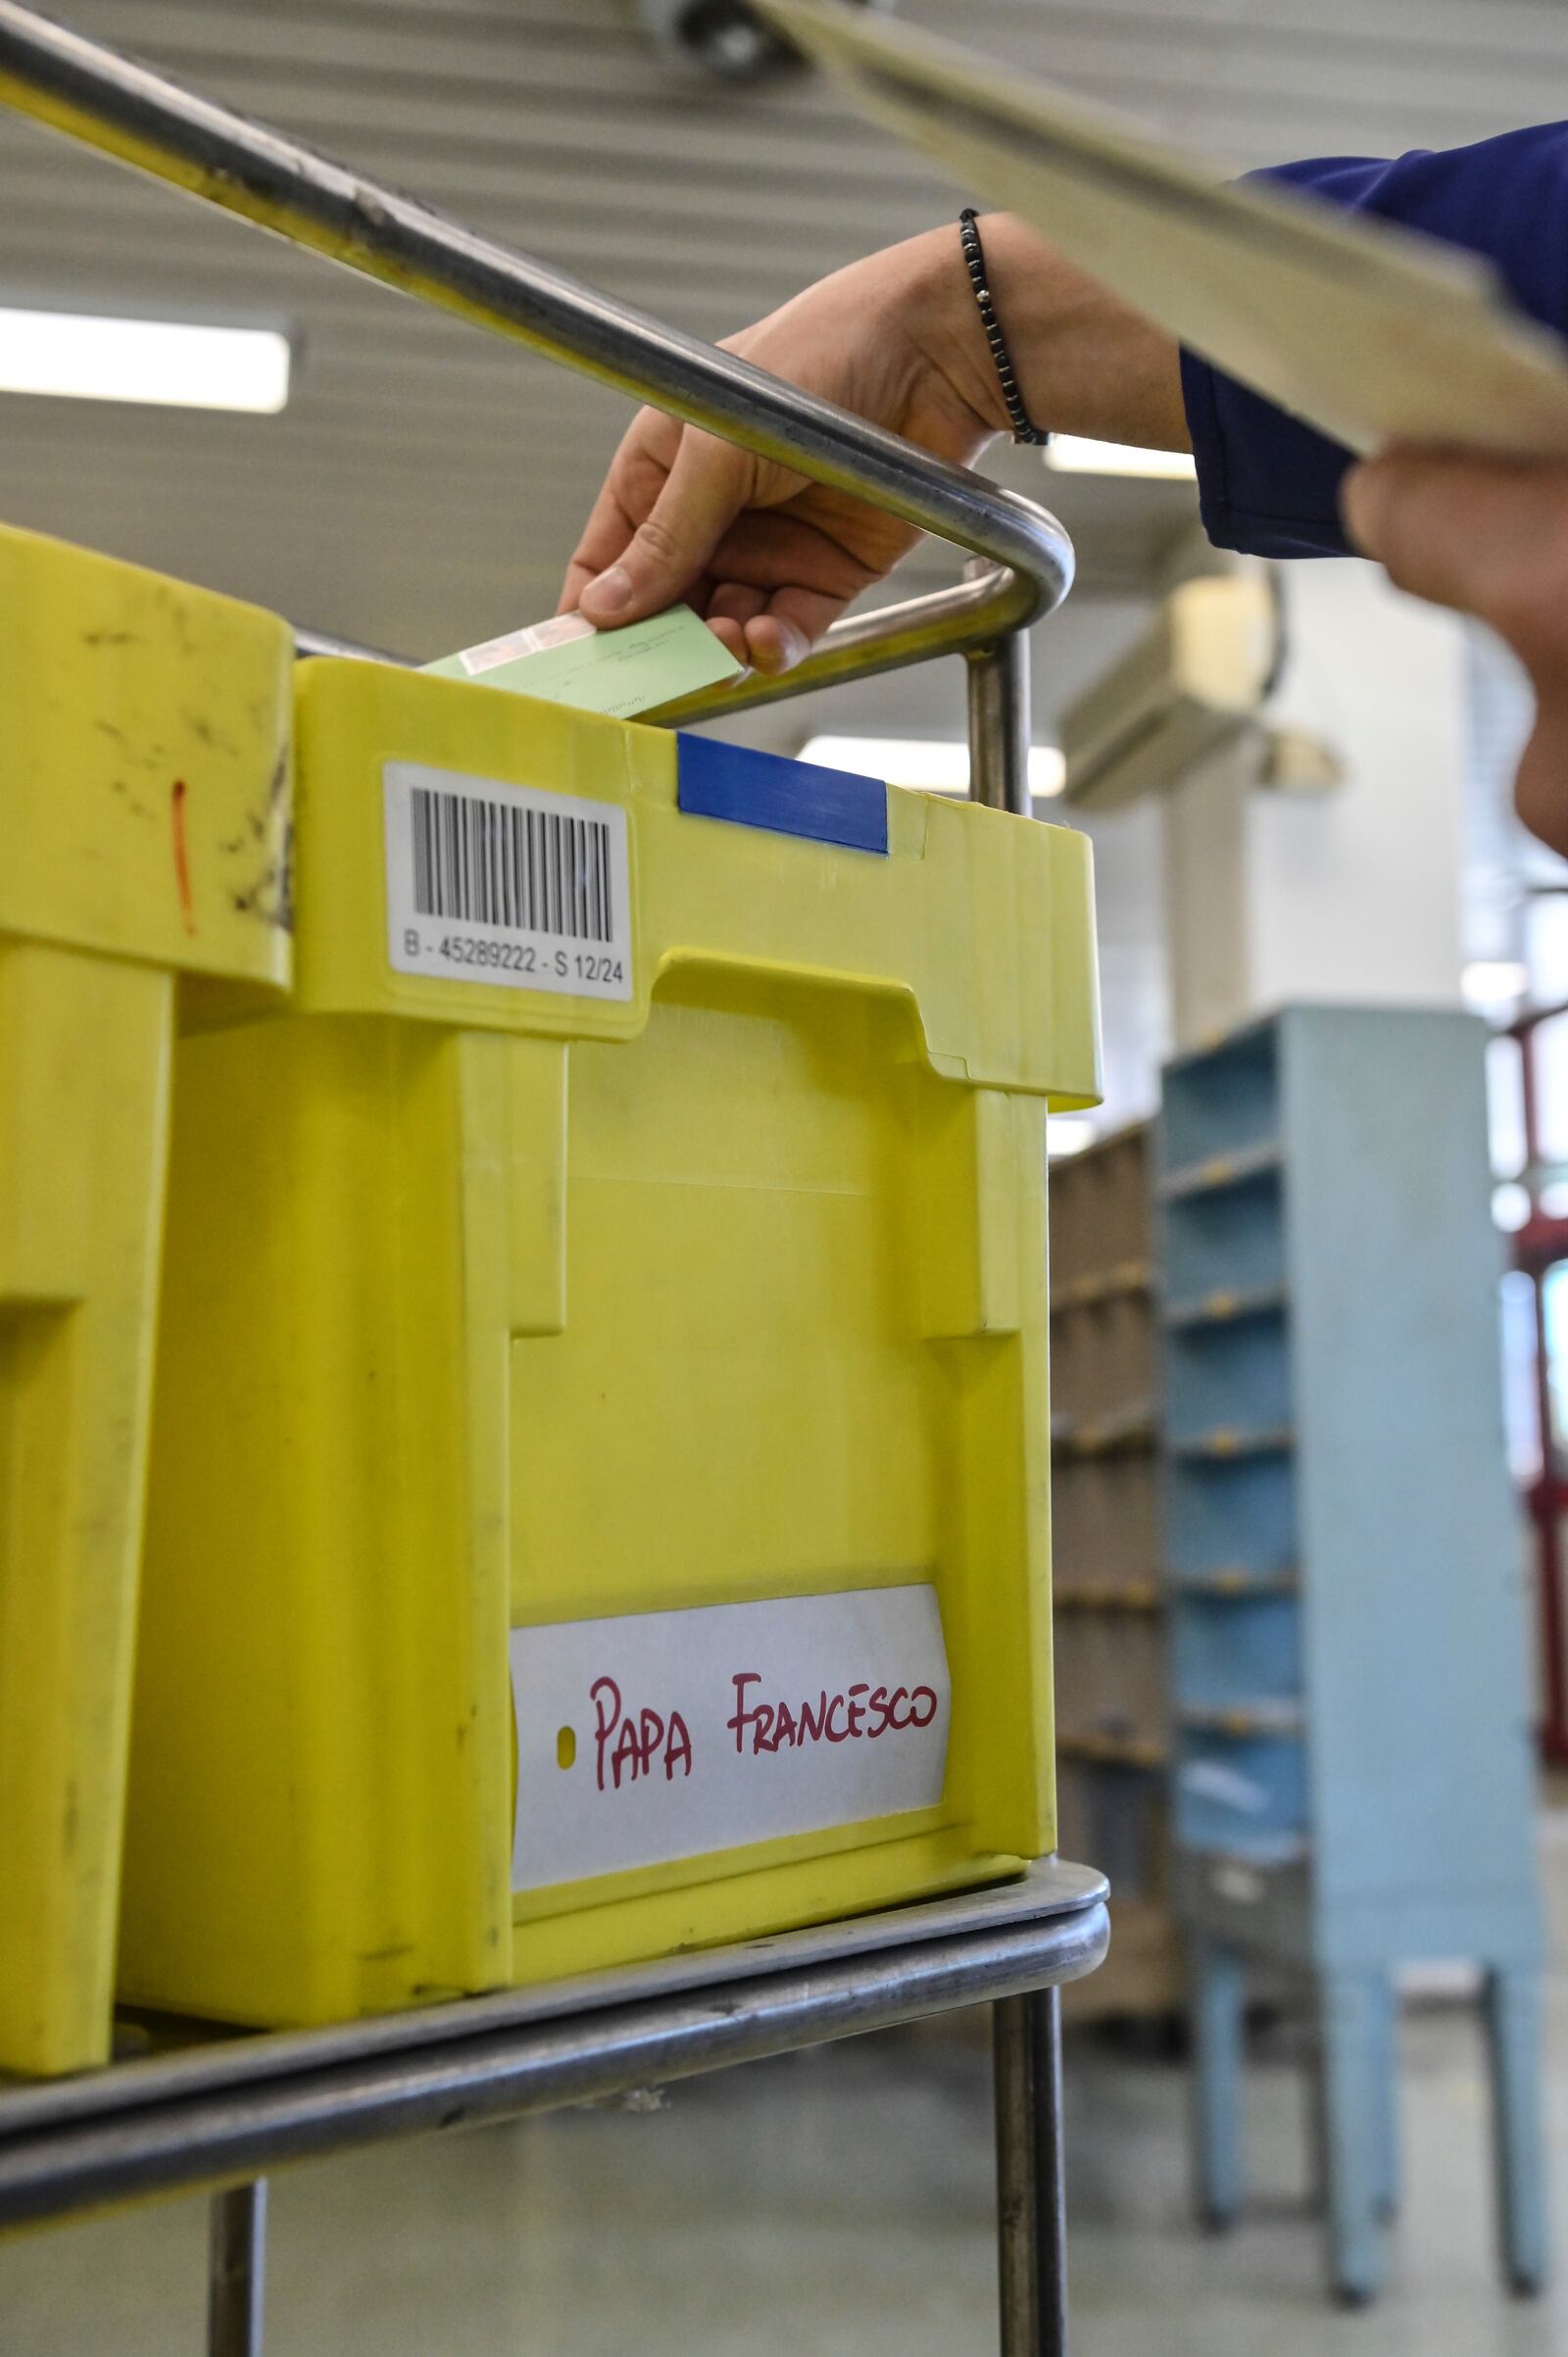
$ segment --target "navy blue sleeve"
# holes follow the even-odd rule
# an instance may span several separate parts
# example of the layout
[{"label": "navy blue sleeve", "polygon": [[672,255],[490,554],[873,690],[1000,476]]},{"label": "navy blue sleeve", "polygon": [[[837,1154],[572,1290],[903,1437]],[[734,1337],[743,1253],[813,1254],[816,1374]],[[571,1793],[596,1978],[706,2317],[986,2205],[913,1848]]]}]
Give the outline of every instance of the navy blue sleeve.
[{"label": "navy blue sleeve", "polygon": [[[1341,206],[1409,226],[1488,257],[1524,312],[1568,336],[1568,123],[1511,132],[1472,146],[1445,152],[1414,151],[1395,161],[1338,158],[1294,164],[1260,175],[1296,184]],[[1348,554],[1337,505],[1341,481],[1351,461],[1349,452],[1189,353],[1182,354],[1186,413],[1197,460],[1203,523],[1214,544],[1269,558]]]}]

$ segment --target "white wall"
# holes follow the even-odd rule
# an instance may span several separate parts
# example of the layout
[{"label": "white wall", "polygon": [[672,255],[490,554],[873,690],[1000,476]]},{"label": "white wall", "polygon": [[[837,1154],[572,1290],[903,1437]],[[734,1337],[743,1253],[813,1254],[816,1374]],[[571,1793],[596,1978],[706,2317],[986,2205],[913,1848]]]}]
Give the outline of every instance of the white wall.
[{"label": "white wall", "polygon": [[1466,733],[1466,649],[1457,619],[1396,592],[1378,567],[1350,562],[1296,565],[1283,573],[1288,632],[1294,652],[1283,687],[1279,717],[1326,737],[1345,756],[1346,784],[1323,797],[1270,794],[1255,798],[1248,842],[1253,931],[1253,988],[1260,1006],[1325,997],[1392,1004],[1457,1004],[1461,963],[1460,906]]},{"label": "white wall", "polygon": [[1465,853],[1466,659],[1462,629],[1453,618],[1402,596],[1371,565],[1346,562],[1283,567],[1281,576],[1290,657],[1274,717],[1327,740],[1344,761],[1345,782],[1324,794],[1285,794],[1251,787],[1248,752],[1227,753],[1176,790],[1166,807],[1166,876],[1175,1038],[1185,1046],[1293,1001],[1447,1005],[1460,1001],[1461,875]]}]

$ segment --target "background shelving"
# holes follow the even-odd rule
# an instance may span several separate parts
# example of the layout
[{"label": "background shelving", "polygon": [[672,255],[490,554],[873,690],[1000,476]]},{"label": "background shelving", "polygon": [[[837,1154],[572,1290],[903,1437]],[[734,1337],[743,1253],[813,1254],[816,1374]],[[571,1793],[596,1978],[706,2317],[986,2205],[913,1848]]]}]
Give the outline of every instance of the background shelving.
[{"label": "background shelving", "polygon": [[1079,2015],[1174,2014],[1181,2002],[1180,1950],[1167,1894],[1165,1596],[1158,1573],[1157,1480],[1160,1414],[1151,1226],[1148,1129],[1140,1126],[1105,1139],[1052,1170],[1054,1629],[1061,1842],[1065,1854],[1103,1856],[1112,1885],[1114,1934],[1109,1961],[1067,1994],[1068,2010]]},{"label": "background shelving", "polygon": [[1396,2198],[1395,2018],[1399,1968],[1422,1958],[1470,1958],[1486,1971],[1507,2265],[1517,2284],[1543,2273],[1539,2069],[1539,1913],[1532,1847],[1526,1654],[1519,1544],[1501,1433],[1496,1246],[1490,1206],[1482,1025],[1458,1011],[1295,1007],[1166,1069],[1154,1175],[1165,1302],[1163,1550],[1169,1629],[1173,1887],[1195,1966],[1200,2198],[1211,2222],[1225,2223],[1240,2203],[1238,2087],[1246,1976],[1257,1968],[1302,1980],[1317,1997],[1334,2280],[1347,2298],[1369,2297],[1382,2274],[1380,2223]]}]

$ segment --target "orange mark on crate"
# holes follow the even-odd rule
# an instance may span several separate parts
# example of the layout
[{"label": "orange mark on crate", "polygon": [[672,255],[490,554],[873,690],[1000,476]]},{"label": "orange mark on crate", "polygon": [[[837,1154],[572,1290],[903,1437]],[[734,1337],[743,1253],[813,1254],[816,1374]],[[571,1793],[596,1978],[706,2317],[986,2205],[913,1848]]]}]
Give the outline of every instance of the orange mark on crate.
[{"label": "orange mark on crate", "polygon": [[185,806],[187,787],[184,779],[175,779],[172,787],[171,817],[173,859],[176,884],[184,925],[188,934],[195,935],[197,928],[194,913],[185,828]]}]

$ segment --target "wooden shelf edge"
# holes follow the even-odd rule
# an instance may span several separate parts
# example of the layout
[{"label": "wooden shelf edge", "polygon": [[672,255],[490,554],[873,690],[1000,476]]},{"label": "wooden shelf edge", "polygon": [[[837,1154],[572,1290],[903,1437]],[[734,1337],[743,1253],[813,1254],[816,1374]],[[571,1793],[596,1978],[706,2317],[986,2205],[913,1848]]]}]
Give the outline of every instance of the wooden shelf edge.
[{"label": "wooden shelf edge", "polygon": [[1159,1581],[1150,1579],[1130,1582],[1054,1581],[1053,1591],[1054,1603],[1059,1609],[1115,1613],[1144,1614],[1161,1611],[1166,1600]]},{"label": "wooden shelf edge", "polygon": [[1106,1737],[1063,1732],[1057,1735],[1056,1747],[1058,1758],[1084,1764],[1122,1765],[1162,1771],[1167,1765],[1167,1753],[1162,1745],[1140,1739]]},{"label": "wooden shelf edge", "polygon": [[1251,1737],[1294,1739],[1304,1733],[1305,1719],[1304,1706],[1298,1702],[1237,1704],[1186,1704],[1177,1699],[1174,1715],[1183,1731],[1241,1739]]},{"label": "wooden shelf edge", "polygon": [[1153,1453],[1158,1445],[1158,1428],[1151,1415],[1136,1420],[1088,1422],[1054,1433],[1052,1444],[1053,1455],[1068,1460],[1086,1460],[1122,1455]]},{"label": "wooden shelf edge", "polygon": [[1283,1167],[1283,1148],[1276,1138],[1226,1154],[1214,1154],[1171,1172],[1157,1180],[1155,1191],[1160,1201],[1170,1203],[1218,1192],[1280,1174]]},{"label": "wooden shelf edge", "polygon": [[1109,1301],[1151,1295],[1153,1289],[1152,1267],[1149,1259],[1129,1259],[1105,1271],[1093,1271],[1052,1284],[1050,1303],[1052,1315],[1100,1305]]},{"label": "wooden shelf edge", "polygon": [[1166,1570],[1164,1584],[1168,1593],[1223,1601],[1285,1596],[1299,1594],[1300,1581],[1298,1572],[1294,1568],[1264,1573],[1219,1567],[1209,1572],[1186,1575]]},{"label": "wooden shelf edge", "polygon": [[1284,1312],[1288,1306],[1288,1294],[1283,1286],[1251,1289],[1216,1289],[1197,1300],[1165,1305],[1162,1321],[1168,1330],[1180,1333],[1220,1329]]},{"label": "wooden shelf edge", "polygon": [[1226,1463],[1259,1456],[1291,1453],[1295,1444],[1294,1428],[1290,1426],[1251,1429],[1222,1428],[1167,1442],[1170,1455],[1181,1462]]}]

